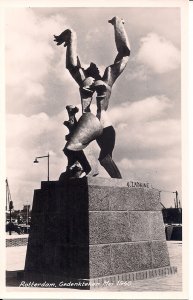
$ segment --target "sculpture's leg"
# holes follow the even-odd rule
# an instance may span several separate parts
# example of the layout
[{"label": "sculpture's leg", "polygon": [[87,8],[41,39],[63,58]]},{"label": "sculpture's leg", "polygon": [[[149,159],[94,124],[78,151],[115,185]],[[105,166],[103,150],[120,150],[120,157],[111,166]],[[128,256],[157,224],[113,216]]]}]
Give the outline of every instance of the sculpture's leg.
[{"label": "sculpture's leg", "polygon": [[102,159],[99,159],[100,163],[111,177],[112,178],[119,178],[121,179],[122,177],[120,172],[114,161],[112,159],[110,155],[108,155]]},{"label": "sculpture's leg", "polygon": [[75,165],[76,165],[78,161],[82,167],[83,171],[87,174],[91,171],[91,168],[89,163],[83,151],[72,151],[65,148],[64,148],[63,152],[67,157],[68,161],[67,170],[70,170]]},{"label": "sculpture's leg", "polygon": [[108,174],[113,178],[122,178],[122,177],[118,168],[112,158],[112,153],[114,148],[115,142],[115,131],[113,127],[111,126],[104,128],[103,131],[102,135],[98,138],[96,140],[98,144],[101,149],[99,160],[100,164],[104,167]]},{"label": "sculpture's leg", "polygon": [[74,152],[67,149],[66,150],[66,146],[63,150],[63,151],[66,156],[68,161],[66,170],[68,171],[70,170],[70,166],[71,168],[77,161],[76,156],[75,158]]},{"label": "sculpture's leg", "polygon": [[87,174],[91,171],[91,167],[83,151],[77,151],[76,153],[77,159],[81,165],[85,173]]}]

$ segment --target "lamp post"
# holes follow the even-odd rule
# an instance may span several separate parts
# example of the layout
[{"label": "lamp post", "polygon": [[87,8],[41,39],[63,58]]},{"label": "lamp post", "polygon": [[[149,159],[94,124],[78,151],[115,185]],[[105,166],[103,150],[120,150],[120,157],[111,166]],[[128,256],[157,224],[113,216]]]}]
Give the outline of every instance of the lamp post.
[{"label": "lamp post", "polygon": [[39,163],[38,159],[43,158],[47,158],[48,160],[48,182],[49,180],[49,156],[50,156],[48,151],[48,155],[36,157],[34,161],[34,163]]},{"label": "lamp post", "polygon": [[9,231],[9,235],[11,235],[12,221],[12,217],[11,213],[13,208],[13,201],[11,201],[9,202],[9,206],[10,220],[10,224],[9,222],[10,226]]}]

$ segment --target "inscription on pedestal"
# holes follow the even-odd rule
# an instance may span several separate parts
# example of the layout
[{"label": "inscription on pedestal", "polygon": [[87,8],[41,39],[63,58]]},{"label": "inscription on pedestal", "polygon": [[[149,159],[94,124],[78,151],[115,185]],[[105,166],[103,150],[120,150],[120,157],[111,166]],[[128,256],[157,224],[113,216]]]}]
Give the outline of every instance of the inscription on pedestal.
[{"label": "inscription on pedestal", "polygon": [[129,181],[128,183],[127,181],[127,186],[130,188],[150,188],[150,184],[148,183],[144,183],[136,181]]}]

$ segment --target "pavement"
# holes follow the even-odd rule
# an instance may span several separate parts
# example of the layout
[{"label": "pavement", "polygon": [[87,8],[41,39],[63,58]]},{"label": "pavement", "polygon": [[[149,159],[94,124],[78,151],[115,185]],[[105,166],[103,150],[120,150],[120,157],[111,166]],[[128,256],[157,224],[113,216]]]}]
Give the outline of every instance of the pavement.
[{"label": "pavement", "polygon": [[[126,286],[116,286],[98,288],[97,291],[182,291],[182,242],[172,241],[167,242],[170,258],[171,266],[177,266],[178,270],[177,274],[169,276],[157,278],[142,280],[131,282],[131,284]],[[25,259],[27,246],[20,246],[16,247],[6,247],[6,257],[7,255],[6,263],[7,291],[24,292],[28,291],[37,292],[37,291],[44,292],[48,292],[48,288],[32,287],[19,287],[21,280],[18,280],[16,277],[17,272],[24,270],[25,263]],[[69,291],[78,292],[79,290],[67,288],[49,288],[49,292],[61,292],[65,290]]]},{"label": "pavement", "polygon": [[9,271],[24,270],[25,260],[25,256],[27,248],[27,246],[19,246],[15,247],[7,247],[6,250],[6,270]]}]

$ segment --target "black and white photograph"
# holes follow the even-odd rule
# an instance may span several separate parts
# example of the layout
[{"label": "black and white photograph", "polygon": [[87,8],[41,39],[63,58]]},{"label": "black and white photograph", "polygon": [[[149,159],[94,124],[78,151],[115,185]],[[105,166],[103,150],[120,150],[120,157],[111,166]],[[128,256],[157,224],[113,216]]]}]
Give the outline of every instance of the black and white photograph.
[{"label": "black and white photograph", "polygon": [[183,158],[185,122],[187,110],[186,86],[187,50],[187,27],[188,1],[152,1],[111,1],[92,3],[85,1],[61,1],[56,5],[51,2],[30,3],[19,2],[1,5],[3,53],[4,70],[3,77],[3,124],[5,145],[3,152],[1,183],[2,221],[1,235],[4,239],[2,254],[4,258],[1,288],[1,294],[14,299],[42,298],[53,299],[102,299],[154,299],[156,293],[158,299],[185,299],[187,295],[187,220],[184,216],[188,209],[187,188],[183,175],[186,167]]}]

